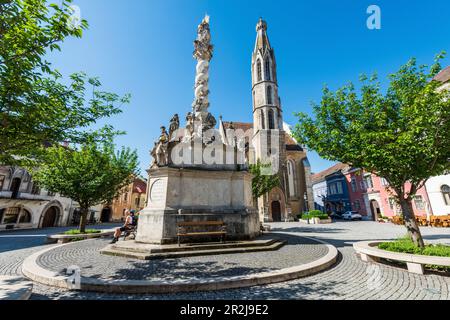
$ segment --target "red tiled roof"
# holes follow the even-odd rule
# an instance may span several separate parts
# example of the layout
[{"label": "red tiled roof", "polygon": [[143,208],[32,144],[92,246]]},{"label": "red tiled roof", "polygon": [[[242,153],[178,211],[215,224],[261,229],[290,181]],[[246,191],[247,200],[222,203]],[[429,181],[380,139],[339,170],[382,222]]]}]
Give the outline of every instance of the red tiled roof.
[{"label": "red tiled roof", "polygon": [[244,131],[251,130],[253,129],[253,123],[235,122],[223,122],[224,128],[226,129],[230,129],[232,124],[232,126],[235,130],[239,130],[240,129]]},{"label": "red tiled roof", "polygon": [[443,83],[448,82],[450,79],[450,66],[442,70],[434,77],[434,80],[439,81]]},{"label": "red tiled roof", "polygon": [[319,173],[312,175],[312,183],[315,183],[324,180],[326,176],[342,170],[347,169],[350,167],[348,164],[338,163],[337,164]]},{"label": "red tiled roof", "polygon": [[[231,125],[232,123],[232,125],[235,130],[239,130],[240,129],[244,131],[244,132],[248,130],[253,130],[253,123],[235,122],[223,122],[224,128],[225,130],[230,129]],[[286,146],[295,146],[293,147],[286,147],[292,150],[294,150],[303,151],[303,150],[294,139],[294,138],[289,135],[290,134],[285,134],[285,140]]]}]

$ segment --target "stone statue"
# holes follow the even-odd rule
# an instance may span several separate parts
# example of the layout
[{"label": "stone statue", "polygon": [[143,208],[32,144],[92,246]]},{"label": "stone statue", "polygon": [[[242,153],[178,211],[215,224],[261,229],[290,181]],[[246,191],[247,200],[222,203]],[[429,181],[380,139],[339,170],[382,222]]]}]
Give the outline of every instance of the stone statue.
[{"label": "stone statue", "polygon": [[188,112],[186,119],[185,141],[190,141],[193,137],[195,129],[194,116],[192,112]]},{"label": "stone statue", "polygon": [[209,105],[209,101],[208,97],[209,93],[209,64],[213,55],[213,45],[210,44],[211,38],[209,23],[209,16],[205,16],[198,28],[197,40],[194,41],[194,50],[193,57],[197,60],[195,84],[195,99],[192,105],[193,108],[196,113],[201,112],[207,112]]},{"label": "stone statue", "polygon": [[180,124],[179,122],[179,118],[178,114],[175,114],[170,121],[169,132],[169,141],[172,141],[174,138],[174,136],[173,136],[179,128]]},{"label": "stone statue", "polygon": [[153,163],[152,163],[151,167],[156,167],[154,166],[160,167],[169,165],[168,164],[168,150],[169,136],[164,126],[162,126],[161,129],[161,134],[157,142],[155,142],[154,147],[151,152],[151,154],[154,159]]}]

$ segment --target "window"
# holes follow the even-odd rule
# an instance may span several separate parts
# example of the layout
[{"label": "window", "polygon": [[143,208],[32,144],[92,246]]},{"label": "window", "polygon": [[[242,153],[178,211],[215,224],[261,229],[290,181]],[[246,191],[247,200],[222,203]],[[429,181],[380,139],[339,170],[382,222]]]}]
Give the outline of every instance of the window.
[{"label": "window", "polygon": [[351,187],[353,192],[356,192],[357,190],[357,184],[356,179],[357,178],[353,177],[351,179]]},{"label": "window", "polygon": [[338,194],[342,194],[343,192],[342,183],[338,182],[339,183],[336,183],[337,192]]},{"label": "window", "polygon": [[265,80],[271,81],[269,80],[271,80],[270,67],[270,62],[268,58],[265,61]]},{"label": "window", "polygon": [[441,190],[444,200],[445,205],[450,205],[450,186],[446,185],[443,185],[441,188]]},{"label": "window", "polygon": [[417,209],[419,210],[423,210],[425,209],[423,199],[424,198],[420,195],[416,195],[414,198],[414,202]]},{"label": "window", "polygon": [[253,91],[253,99],[254,107],[256,107],[256,102],[255,91]]},{"label": "window", "polygon": [[3,224],[13,224],[17,223],[18,218],[20,210],[20,208],[16,207],[13,207],[6,209],[5,213],[4,211]]},{"label": "window", "polygon": [[19,219],[19,223],[31,223],[31,216],[30,212],[29,212],[26,210],[22,210],[22,211],[21,215]]},{"label": "window", "polygon": [[363,192],[366,188],[366,186],[364,180],[360,181],[360,187]]},{"label": "window", "polygon": [[332,195],[337,194],[337,185],[338,184],[334,183],[332,185],[331,183],[329,190],[330,188],[329,193]]},{"label": "window", "polygon": [[128,198],[128,194],[126,191],[124,194],[123,201],[126,202],[127,202]]},{"label": "window", "polygon": [[54,197],[55,195],[55,193],[50,191],[48,191],[47,194],[49,197]]},{"label": "window", "polygon": [[367,175],[363,178],[365,179],[365,184],[367,188],[373,188],[373,183],[371,175]]},{"label": "window", "polygon": [[264,131],[265,127],[265,119],[263,110],[259,111],[261,112],[261,127]]},{"label": "window", "polygon": [[355,208],[355,210],[360,210],[361,209],[361,205],[359,200],[355,200],[354,206]]},{"label": "window", "polygon": [[4,190],[3,189],[5,178],[5,176],[4,175],[0,175],[0,191]]},{"label": "window", "polygon": [[396,203],[395,199],[391,197],[390,199],[389,197],[389,205],[391,210],[395,210],[396,204]]},{"label": "window", "polygon": [[272,103],[273,105],[272,92],[272,88],[273,87],[269,86],[267,88],[267,104],[271,105]]},{"label": "window", "polygon": [[380,178],[380,179],[382,186],[388,186],[389,184],[385,178]]},{"label": "window", "polygon": [[40,189],[37,183],[35,182],[34,182],[32,187],[31,194],[35,195],[39,195],[40,193]]},{"label": "window", "polygon": [[135,206],[138,207],[139,207],[140,203],[140,198],[138,197],[136,197],[135,202]]},{"label": "window", "polygon": [[269,110],[268,114],[269,120],[269,129],[275,129],[274,117],[274,113],[273,110]]},{"label": "window", "polygon": [[4,216],[5,209],[0,209],[0,224],[2,224],[3,214]]},{"label": "window", "polygon": [[258,83],[260,81],[262,81],[262,71],[261,62],[258,58],[257,63],[257,79]]}]

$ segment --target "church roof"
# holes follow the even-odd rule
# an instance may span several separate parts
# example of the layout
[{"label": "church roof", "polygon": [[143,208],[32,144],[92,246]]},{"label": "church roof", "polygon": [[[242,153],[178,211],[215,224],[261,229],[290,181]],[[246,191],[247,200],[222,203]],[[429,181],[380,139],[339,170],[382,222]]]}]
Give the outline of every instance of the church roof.
[{"label": "church roof", "polygon": [[443,83],[450,81],[450,66],[440,71],[434,78],[434,80],[439,81]]},{"label": "church roof", "polygon": [[[253,123],[237,122],[223,122],[223,125],[225,130],[229,129],[242,130],[245,132],[248,130],[252,130],[252,134],[253,132]],[[286,150],[289,151],[303,151],[303,149],[295,140],[289,133],[285,134],[285,138]]]}]

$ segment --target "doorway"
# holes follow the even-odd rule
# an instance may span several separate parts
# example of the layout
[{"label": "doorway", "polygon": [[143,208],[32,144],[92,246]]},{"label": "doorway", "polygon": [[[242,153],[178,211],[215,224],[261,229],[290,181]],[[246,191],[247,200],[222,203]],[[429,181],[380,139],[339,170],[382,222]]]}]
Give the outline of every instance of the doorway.
[{"label": "doorway", "polygon": [[101,213],[100,222],[105,223],[110,222],[111,209],[109,208],[103,208],[102,212]]},{"label": "doorway", "polygon": [[56,224],[58,216],[59,210],[57,207],[53,206],[52,206],[45,212],[41,226],[43,228],[47,228],[54,227]]},{"label": "doorway", "polygon": [[381,212],[380,207],[377,201],[376,200],[372,200],[370,203],[370,205],[372,216],[373,221],[377,221],[381,216]]},{"label": "doorway", "polygon": [[272,219],[273,222],[281,222],[281,205],[279,201],[273,201],[271,205]]}]

